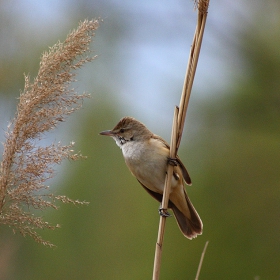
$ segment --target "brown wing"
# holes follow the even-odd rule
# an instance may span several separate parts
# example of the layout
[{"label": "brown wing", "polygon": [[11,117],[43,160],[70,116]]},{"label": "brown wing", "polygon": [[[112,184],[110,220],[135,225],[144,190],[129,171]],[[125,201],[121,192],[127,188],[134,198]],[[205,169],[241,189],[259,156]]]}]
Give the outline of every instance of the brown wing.
[{"label": "brown wing", "polygon": [[[179,165],[183,175],[185,181],[187,185],[191,185],[192,184],[190,176],[186,168],[180,159],[178,155],[176,157],[177,162]],[[164,140],[164,139],[157,135],[153,135],[153,138],[160,140],[169,150],[170,148],[169,144]]]},{"label": "brown wing", "polygon": [[[162,201],[162,199],[163,195],[150,190],[137,179],[138,181],[147,192],[155,199],[161,203]],[[168,208],[171,208],[175,205],[170,201],[169,200]]]},{"label": "brown wing", "polygon": [[186,168],[178,156],[177,155],[176,159],[180,167],[183,174],[184,179],[187,184],[190,185],[192,184],[191,179],[188,172]]}]

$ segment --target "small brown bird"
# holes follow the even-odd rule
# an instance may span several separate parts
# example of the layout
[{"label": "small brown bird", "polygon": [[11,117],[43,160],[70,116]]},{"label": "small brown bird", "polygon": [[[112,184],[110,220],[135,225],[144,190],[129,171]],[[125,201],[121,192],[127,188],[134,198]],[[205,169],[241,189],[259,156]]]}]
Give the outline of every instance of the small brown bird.
[{"label": "small brown bird", "polygon": [[[170,148],[165,140],[149,131],[144,124],[131,117],[123,117],[113,129],[101,132],[101,135],[111,136],[115,140],[117,145],[121,148],[125,161],[129,169],[146,191],[153,197],[160,202],[162,202],[163,193],[167,168],[167,163],[174,164],[174,169],[171,186],[168,208],[172,209],[180,229],[185,237],[191,239],[202,233],[203,224],[199,216],[191,202],[186,192],[183,181],[191,186],[191,179],[186,169],[178,156],[174,159],[169,159],[169,152]],[[168,213],[164,212],[160,211],[160,215],[168,215]]]}]

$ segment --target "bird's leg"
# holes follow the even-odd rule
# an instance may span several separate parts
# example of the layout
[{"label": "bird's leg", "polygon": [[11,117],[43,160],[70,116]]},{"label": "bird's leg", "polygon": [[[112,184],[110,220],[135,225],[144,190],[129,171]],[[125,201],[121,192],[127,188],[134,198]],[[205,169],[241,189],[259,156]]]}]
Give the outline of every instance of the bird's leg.
[{"label": "bird's leg", "polygon": [[176,166],[178,165],[177,159],[175,158],[167,157],[167,162],[169,165]]},{"label": "bird's leg", "polygon": [[160,207],[158,211],[159,211],[159,215],[165,217],[171,217],[172,215],[166,210],[168,209],[161,208],[161,204]]}]

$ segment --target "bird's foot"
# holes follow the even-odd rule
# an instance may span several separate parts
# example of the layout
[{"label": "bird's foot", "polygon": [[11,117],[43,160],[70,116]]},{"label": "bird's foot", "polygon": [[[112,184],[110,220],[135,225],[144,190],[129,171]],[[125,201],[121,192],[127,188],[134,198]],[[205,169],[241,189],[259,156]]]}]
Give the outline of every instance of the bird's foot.
[{"label": "bird's foot", "polygon": [[160,208],[159,209],[159,215],[165,217],[171,217],[172,215],[166,210],[168,209]]},{"label": "bird's foot", "polygon": [[172,158],[168,157],[167,160],[167,162],[169,165],[176,166],[178,165],[177,159],[176,158]]}]

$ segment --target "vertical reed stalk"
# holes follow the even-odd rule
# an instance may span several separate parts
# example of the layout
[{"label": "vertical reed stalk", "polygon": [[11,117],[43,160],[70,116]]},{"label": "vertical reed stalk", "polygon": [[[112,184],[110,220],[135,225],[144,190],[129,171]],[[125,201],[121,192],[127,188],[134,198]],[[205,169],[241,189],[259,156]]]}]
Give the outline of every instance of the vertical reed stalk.
[{"label": "vertical reed stalk", "polygon": [[[199,0],[195,2],[198,13],[198,17],[197,24],[191,49],[182,92],[179,108],[176,107],[174,115],[171,139],[170,158],[175,158],[177,154],[179,148],[184,126],[186,115],[190,97],[192,87],[195,75],[197,65],[202,42],[205,25],[208,11],[209,1],[211,0]],[[153,280],[159,280],[160,272],[161,261],[163,241],[166,217],[160,216],[158,235],[155,252],[154,265],[153,276]],[[172,177],[173,170],[173,166],[169,165],[167,171],[164,190],[162,203],[161,207],[164,209],[167,209],[169,197],[171,181]]]}]

